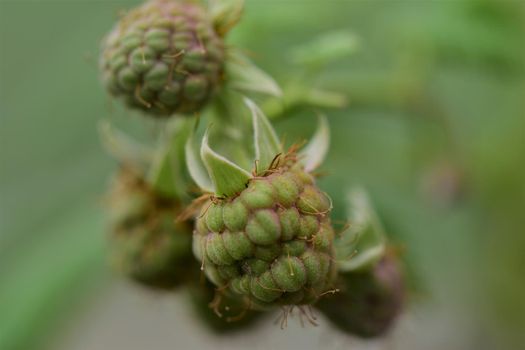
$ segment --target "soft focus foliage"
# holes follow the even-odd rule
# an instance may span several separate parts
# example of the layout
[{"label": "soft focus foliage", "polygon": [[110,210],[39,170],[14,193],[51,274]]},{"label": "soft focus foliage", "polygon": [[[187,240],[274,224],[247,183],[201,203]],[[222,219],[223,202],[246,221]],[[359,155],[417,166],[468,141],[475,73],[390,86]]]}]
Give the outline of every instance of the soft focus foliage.
[{"label": "soft focus foliage", "polygon": [[[412,268],[411,282],[418,292],[413,298],[418,320],[410,334],[412,348],[489,349],[498,348],[513,349],[524,343],[525,313],[524,211],[525,185],[525,63],[525,7],[523,2],[490,0],[476,1],[299,1],[271,2],[248,0],[245,16],[228,41],[246,49],[254,61],[285,86],[298,79],[312,79],[320,86],[345,94],[349,103],[345,110],[327,112],[332,132],[332,148],[322,169],[331,175],[320,180],[320,185],[334,200],[334,220],[345,220],[344,189],[359,183],[368,189],[388,232]],[[108,101],[99,80],[97,54],[101,38],[109,30],[119,11],[139,2],[90,1],[1,1],[0,10],[0,349],[42,348],[47,340],[62,336],[64,320],[109,284],[104,264],[103,192],[114,165],[99,146],[96,124],[106,116],[117,124],[126,124],[148,142],[160,126],[128,115],[117,102]],[[356,37],[356,53],[333,61],[319,74],[297,77],[292,68],[313,37],[331,31],[351,31]],[[289,141],[310,136],[316,123],[314,110],[292,110],[294,116],[276,124]]]}]

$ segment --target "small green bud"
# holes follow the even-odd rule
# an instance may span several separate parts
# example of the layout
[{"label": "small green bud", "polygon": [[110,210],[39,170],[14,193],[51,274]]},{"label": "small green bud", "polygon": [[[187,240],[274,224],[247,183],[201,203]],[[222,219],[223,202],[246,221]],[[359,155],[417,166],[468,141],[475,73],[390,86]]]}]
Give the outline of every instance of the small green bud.
[{"label": "small green bud", "polygon": [[280,238],[281,230],[278,215],[270,209],[263,209],[254,213],[252,217],[248,222],[246,228],[246,233],[252,242],[259,245],[266,245],[274,243]]},{"label": "small green bud", "polygon": [[223,240],[226,248],[228,252],[234,259],[239,260],[246,258],[251,256],[254,250],[254,245],[246,235],[244,232],[237,232],[233,233],[228,231],[224,231],[222,235]]},{"label": "small green bud", "polygon": [[116,268],[125,275],[142,284],[152,287],[168,289],[179,285],[187,279],[188,275],[186,268],[192,262],[191,251],[191,241],[192,237],[190,226],[186,223],[178,223],[174,219],[181,210],[179,203],[154,192],[143,179],[130,170],[125,168],[118,175],[112,185],[109,204],[110,222],[111,227],[110,244],[111,261]]},{"label": "small green bud", "polygon": [[311,185],[305,187],[299,199],[297,204],[300,211],[304,213],[309,213],[314,214],[321,213],[319,214],[327,213],[331,208],[330,201],[326,195],[313,186]]},{"label": "small green bud", "polygon": [[309,238],[315,233],[319,230],[319,223],[316,217],[314,216],[302,216],[300,220],[300,223],[299,236],[305,238]]},{"label": "small green bud", "polygon": [[293,208],[281,210],[279,213],[279,215],[282,231],[282,237],[281,237],[283,241],[287,241],[291,240],[300,232],[301,222],[301,217],[297,209]]},{"label": "small green bud", "polygon": [[223,206],[220,204],[216,204],[218,205],[213,205],[209,207],[206,213],[206,222],[209,230],[213,232],[222,232],[224,228],[223,213]]},{"label": "small green bud", "polygon": [[307,282],[306,270],[301,259],[294,257],[281,257],[272,264],[271,271],[272,275],[276,282],[284,291],[293,292],[300,290]]},{"label": "small green bud", "polygon": [[225,247],[222,237],[219,233],[214,233],[207,236],[206,243],[206,251],[207,255],[211,262],[219,266],[230,265],[234,260],[228,252]]},{"label": "small green bud", "polygon": [[255,248],[254,255],[257,259],[264,260],[264,261],[271,262],[278,257],[281,253],[281,245],[279,244],[271,244],[273,245],[265,246],[258,246]]},{"label": "small green bud", "polygon": [[223,209],[223,217],[224,223],[227,228],[232,231],[238,231],[242,230],[245,226],[247,222],[248,218],[248,210],[240,200],[236,199],[230,203],[226,204]]},{"label": "small green bud", "polygon": [[253,277],[251,280],[250,291],[257,299],[267,303],[271,303],[281,296],[283,292],[280,289],[276,284],[272,275],[270,271],[266,271],[258,277]]},{"label": "small green bud", "polygon": [[219,266],[218,269],[219,273],[223,279],[230,280],[231,280],[239,276],[240,274],[238,267],[234,265],[227,265],[225,266]]},{"label": "small green bud", "polygon": [[294,240],[292,241],[283,243],[283,250],[287,255],[296,256],[302,255],[306,250],[307,249],[307,245],[305,241],[298,240]]},{"label": "small green bud", "polygon": [[289,207],[295,203],[299,196],[299,187],[294,179],[292,173],[287,173],[275,178],[271,183],[275,190],[277,200],[281,205],[285,207]]},{"label": "small green bud", "polygon": [[253,180],[250,185],[246,190],[242,192],[240,198],[245,205],[249,209],[254,209],[271,208],[275,203],[274,194],[274,190],[270,183],[266,181],[257,180]]},{"label": "small green bud", "polygon": [[243,266],[243,270],[248,274],[252,276],[259,276],[265,272],[269,269],[269,263],[263,260],[253,258],[255,259],[249,259],[244,261]]}]

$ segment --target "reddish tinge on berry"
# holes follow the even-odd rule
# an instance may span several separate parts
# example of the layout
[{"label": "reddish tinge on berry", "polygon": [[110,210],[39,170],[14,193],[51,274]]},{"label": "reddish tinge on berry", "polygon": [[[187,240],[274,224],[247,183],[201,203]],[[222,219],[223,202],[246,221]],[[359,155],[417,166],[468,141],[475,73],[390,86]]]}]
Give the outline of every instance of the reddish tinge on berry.
[{"label": "reddish tinge on berry", "polygon": [[247,188],[236,196],[223,199],[214,199],[204,206],[196,225],[194,247],[196,254],[203,262],[204,271],[210,280],[219,287],[228,286],[230,291],[235,294],[249,298],[252,307],[256,308],[274,305],[291,305],[312,304],[331,286],[335,265],[332,260],[334,232],[331,225],[329,215],[331,204],[329,198],[316,187],[313,177],[298,164],[280,167],[267,176],[254,178],[247,184]]},{"label": "reddish tinge on berry", "polygon": [[221,84],[225,52],[222,38],[216,33],[209,15],[202,6],[194,2],[179,0],[150,0],[143,5],[128,12],[117,24],[103,42],[101,60],[102,79],[110,94],[124,100],[129,107],[141,110],[155,116],[169,116],[175,114],[190,114],[201,110]]}]

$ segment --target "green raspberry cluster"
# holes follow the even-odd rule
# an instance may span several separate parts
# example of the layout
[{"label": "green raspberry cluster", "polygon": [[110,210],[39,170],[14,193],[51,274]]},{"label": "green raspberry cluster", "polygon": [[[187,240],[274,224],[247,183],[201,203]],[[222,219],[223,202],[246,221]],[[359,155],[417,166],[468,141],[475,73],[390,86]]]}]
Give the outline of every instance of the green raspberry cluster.
[{"label": "green raspberry cluster", "polygon": [[329,216],[331,205],[330,199],[316,187],[314,178],[303,170],[302,166],[297,163],[290,166],[284,166],[273,170],[266,176],[252,178],[242,192],[232,198],[221,199],[215,198],[204,206],[196,224],[194,239],[194,253],[201,260],[206,275],[217,287],[227,287],[228,291],[248,300],[251,308],[260,309],[275,305],[298,305],[314,303],[320,295],[330,288],[335,272],[335,265],[332,260],[334,235]]},{"label": "green raspberry cluster", "polygon": [[340,274],[339,285],[341,292],[320,301],[317,306],[337,327],[346,332],[366,338],[379,336],[385,333],[392,325],[401,312],[405,297],[405,285],[402,270],[396,257],[392,255],[386,255],[370,270],[353,273]]},{"label": "green raspberry cluster", "polygon": [[111,260],[118,270],[136,281],[149,286],[160,288],[169,288],[179,285],[187,277],[185,269],[192,260],[191,251],[191,229],[188,223],[181,223],[175,222],[174,218],[181,210],[177,202],[154,193],[144,181],[129,170],[122,170],[114,181],[109,202],[111,230],[110,242]]},{"label": "green raspberry cluster", "polygon": [[[103,81],[110,94],[122,100],[130,107],[159,118],[179,114],[195,114],[210,105],[203,115],[209,125],[216,120],[219,128],[205,130],[197,150],[195,137],[202,134],[198,123],[189,119],[160,124],[159,147],[155,149],[105,124],[100,128],[106,147],[123,167],[113,183],[109,209],[111,220],[110,252],[113,264],[126,276],[146,286],[169,291],[175,287],[187,288],[197,315],[215,332],[229,332],[243,329],[260,318],[263,311],[282,305],[281,327],[285,326],[287,318],[296,309],[314,325],[316,319],[304,311],[314,305],[344,332],[365,337],[379,336],[384,333],[401,311],[405,292],[403,276],[397,261],[387,254],[384,231],[363,189],[348,192],[348,212],[353,229],[341,232],[337,240],[330,218],[332,207],[331,199],[317,187],[312,173],[321,165],[329,150],[330,134],[328,119],[320,115],[316,132],[303,148],[293,144],[287,152],[267,116],[246,94],[263,94],[279,98],[267,102],[281,104],[289,99],[274,81],[234,48],[225,49],[224,36],[240,20],[244,0],[222,1],[181,0],[147,0],[143,4],[124,15],[103,42],[100,63]],[[294,84],[301,92],[294,106],[341,107],[345,96]],[[250,112],[253,132],[251,150],[246,149],[249,139],[240,107],[241,100]],[[349,38],[337,35],[335,41],[322,39],[322,51]],[[231,160],[213,150],[208,141],[216,137],[218,148],[230,154]],[[195,184],[204,194],[195,199]],[[288,110],[272,115],[284,118]]]},{"label": "green raspberry cluster", "polygon": [[122,98],[132,108],[139,109],[156,116],[167,116],[177,113],[191,113],[199,111],[211,97],[222,81],[224,58],[225,54],[222,38],[216,33],[207,13],[203,7],[196,3],[182,0],[151,0],[143,5],[127,13],[119,22],[103,42],[101,61],[101,67],[103,80],[108,90],[113,96]]}]

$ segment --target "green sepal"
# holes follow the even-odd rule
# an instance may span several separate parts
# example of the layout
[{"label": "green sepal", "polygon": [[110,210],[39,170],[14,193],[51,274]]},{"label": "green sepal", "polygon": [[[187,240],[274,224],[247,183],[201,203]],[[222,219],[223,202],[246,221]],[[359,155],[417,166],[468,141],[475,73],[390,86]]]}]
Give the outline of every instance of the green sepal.
[{"label": "green sepal", "polygon": [[337,60],[355,53],[359,47],[359,39],[354,33],[344,30],[340,30],[322,34],[305,44],[294,48],[290,51],[289,56],[294,63],[310,67],[315,66],[317,67],[327,65]]},{"label": "green sepal", "polygon": [[225,71],[230,87],[243,93],[260,93],[278,97],[282,95],[281,89],[274,79],[255,65],[243,54],[238,50],[233,49],[228,51],[228,56]]},{"label": "green sepal", "polygon": [[346,95],[341,93],[317,88],[313,88],[304,91],[301,102],[311,107],[326,108],[333,108],[338,109],[346,107],[348,103],[348,99]]},{"label": "green sepal", "polygon": [[261,173],[267,170],[275,157],[282,152],[282,146],[273,127],[262,111],[259,108],[252,100],[245,98],[244,101],[250,110],[252,116],[252,120],[254,135],[254,140],[255,158],[258,163],[258,173]]},{"label": "green sepal", "polygon": [[152,161],[154,154],[153,150],[147,146],[138,142],[122,131],[115,128],[106,120],[101,120],[98,124],[98,130],[103,145],[107,152],[120,163],[133,167],[142,174],[145,174]]},{"label": "green sepal", "polygon": [[243,14],[244,10],[244,0],[211,0],[209,4],[209,11],[210,11],[214,27],[217,33],[222,36],[226,35],[240,20]]},{"label": "green sepal", "polygon": [[307,108],[319,108],[340,109],[346,107],[348,103],[348,99],[346,95],[342,93],[303,85],[303,83],[293,84],[284,88],[282,98],[272,98],[266,100],[262,107],[268,118],[274,120],[287,116],[292,111],[300,109],[303,110]]},{"label": "green sepal", "polygon": [[365,270],[373,266],[383,257],[386,247],[386,236],[385,232],[365,190],[361,188],[356,188],[347,192],[346,199],[348,208],[348,218],[350,227],[344,232],[340,236],[335,242],[336,255],[340,272],[345,272]]},{"label": "green sepal", "polygon": [[205,134],[202,140],[201,151],[201,157],[213,183],[216,195],[220,197],[231,197],[241,192],[246,186],[251,178],[251,174],[229,160],[213,151],[209,145],[209,129]]},{"label": "green sepal", "polygon": [[[220,128],[213,129],[214,139],[214,148],[219,152],[228,156],[234,163],[247,170],[252,169],[254,163],[252,147],[253,141],[245,136],[252,132],[252,126],[249,118],[246,112],[246,107],[244,103],[244,96],[236,91],[228,90],[222,91],[215,99],[209,113],[208,124],[213,125],[220,125]],[[220,142],[220,148],[218,147],[217,142]]]},{"label": "green sepal", "polygon": [[322,164],[328,152],[330,144],[330,130],[327,118],[324,116],[319,116],[318,122],[318,126],[316,132],[307,145],[303,149],[300,153],[303,164],[305,168],[305,171],[310,172],[314,170]]},{"label": "green sepal", "polygon": [[198,126],[198,121],[195,125],[188,138],[185,145],[185,155],[186,165],[190,176],[197,185],[202,191],[207,192],[214,193],[214,187],[209,175],[203,163],[201,158],[199,156],[199,152],[195,146],[194,137],[195,131]]},{"label": "green sepal", "polygon": [[184,152],[184,148],[191,131],[191,125],[189,120],[179,119],[175,119],[167,125],[167,133],[161,137],[160,143],[150,168],[147,175],[147,180],[156,191],[172,198],[183,200],[188,198],[188,183],[185,171]]}]

